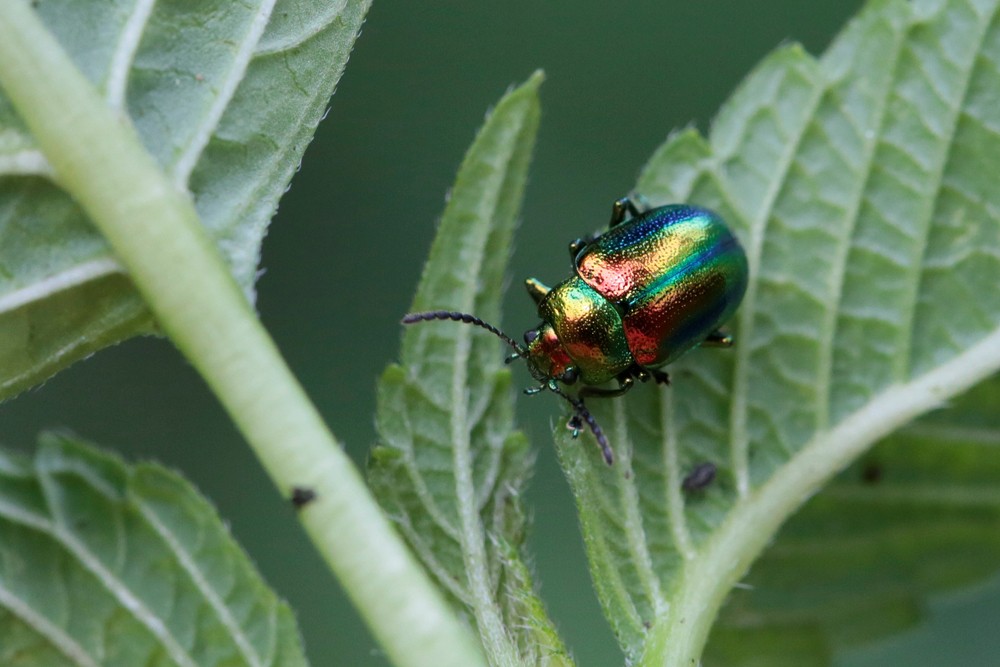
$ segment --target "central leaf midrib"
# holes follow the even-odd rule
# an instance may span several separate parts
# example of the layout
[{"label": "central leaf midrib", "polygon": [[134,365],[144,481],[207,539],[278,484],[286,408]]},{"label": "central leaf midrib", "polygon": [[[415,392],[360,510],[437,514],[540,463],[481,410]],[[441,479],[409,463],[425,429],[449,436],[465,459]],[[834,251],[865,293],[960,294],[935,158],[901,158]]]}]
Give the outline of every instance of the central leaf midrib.
[{"label": "central leaf midrib", "polygon": [[683,494],[678,447],[677,431],[674,416],[674,391],[661,391],[659,398],[659,413],[663,435],[663,439],[661,443],[664,469],[664,490],[667,519],[674,541],[674,545],[685,561],[697,556],[688,525],[685,510],[686,503]]},{"label": "central leaf midrib", "polygon": [[638,497],[634,474],[627,477],[623,471],[632,469],[631,458],[625,447],[632,442],[628,435],[628,428],[624,405],[620,399],[613,402],[615,426],[615,442],[621,443],[618,448],[618,464],[623,469],[616,472],[619,497],[623,512],[622,522],[626,537],[628,547],[640,581],[651,604],[654,614],[658,614],[667,605],[661,591],[659,579],[654,571]]},{"label": "central leaf midrib", "polygon": [[[473,601],[473,609],[479,631],[491,662],[505,667],[519,667],[520,663],[516,647],[505,629],[502,612],[493,594],[486,551],[486,537],[478,506],[473,474],[473,461],[470,438],[472,425],[468,421],[468,363],[472,345],[472,327],[460,327],[455,333],[455,355],[450,393],[452,405],[450,419],[456,499],[460,526],[460,545],[467,572],[467,580]],[[492,221],[497,210],[499,197],[504,185],[504,179],[500,179],[490,190],[484,191],[478,199],[475,219]],[[474,257],[466,267],[468,276],[479,276],[483,264],[486,239],[474,245]],[[475,304],[477,280],[467,282],[461,301],[457,306],[464,312],[469,312]],[[517,136],[524,128],[523,116],[516,125],[508,129],[509,136]],[[515,144],[509,141],[505,145],[508,151],[502,158],[503,163],[510,162]],[[482,235],[488,235],[488,225],[479,225]],[[492,165],[500,174],[504,171]]]}]

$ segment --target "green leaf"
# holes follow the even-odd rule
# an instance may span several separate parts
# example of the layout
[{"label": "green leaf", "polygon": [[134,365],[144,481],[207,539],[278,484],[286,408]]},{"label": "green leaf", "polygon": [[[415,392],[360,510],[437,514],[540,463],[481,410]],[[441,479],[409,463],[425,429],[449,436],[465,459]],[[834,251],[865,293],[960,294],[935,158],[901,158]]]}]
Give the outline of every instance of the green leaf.
[{"label": "green leaf", "polygon": [[[459,608],[468,611],[475,623],[492,665],[570,664],[566,653],[534,592],[521,555],[526,522],[519,498],[532,464],[524,437],[513,429],[511,378],[502,364],[497,339],[471,327],[448,322],[415,324],[404,331],[400,365],[389,366],[379,383],[377,421],[380,444],[373,452],[369,468],[370,484],[419,557]],[[538,73],[502,99],[483,126],[461,165],[411,309],[416,312],[440,309],[473,313],[489,321],[498,321],[504,271],[539,120],[537,92],[543,77]]]},{"label": "green leaf", "polygon": [[[176,187],[190,192],[200,215],[251,300],[262,237],[340,77],[370,0],[352,0],[320,6],[300,0],[263,1],[235,4],[215,0],[188,6],[146,2],[95,3],[78,1],[36,4],[40,16],[111,106],[129,118]],[[53,178],[50,166],[0,91],[0,293],[0,400],[31,386],[91,352],[136,334],[155,331],[155,323],[101,236]]]},{"label": "green leaf", "polygon": [[306,665],[292,611],[269,590],[208,502],[178,475],[151,463],[131,466],[66,436],[44,435],[33,461],[0,450],[0,664],[48,667],[131,667],[149,664],[187,666],[213,664],[264,666]]},{"label": "green leaf", "polygon": [[[560,425],[556,430],[561,459],[575,492],[597,592],[627,658],[645,665],[695,664],[720,604],[784,521],[828,480],[883,437],[1000,369],[1000,194],[994,179],[1000,168],[1000,27],[997,0],[871,1],[818,61],[795,46],[784,47],[765,59],[723,107],[707,139],[692,130],[672,136],[648,164],[636,188],[656,203],[688,201],[719,210],[743,240],[751,265],[751,283],[743,305],[732,324],[737,343],[733,351],[696,350],[670,368],[675,382],[671,388],[641,387],[622,400],[590,403],[614,446],[617,464],[608,469],[591,443],[573,443]],[[705,460],[719,467],[717,483],[702,493],[684,494],[683,475]]]},{"label": "green leaf", "polygon": [[731,593],[710,638],[705,658],[706,667],[762,664],[831,665],[832,655],[911,626],[923,620],[931,595],[980,582],[999,570],[1000,536],[995,529],[1000,522],[1000,417],[996,410],[1000,382],[994,380],[978,387],[945,410],[939,411],[885,439],[834,480],[785,525],[775,542],[754,566],[743,587]]}]

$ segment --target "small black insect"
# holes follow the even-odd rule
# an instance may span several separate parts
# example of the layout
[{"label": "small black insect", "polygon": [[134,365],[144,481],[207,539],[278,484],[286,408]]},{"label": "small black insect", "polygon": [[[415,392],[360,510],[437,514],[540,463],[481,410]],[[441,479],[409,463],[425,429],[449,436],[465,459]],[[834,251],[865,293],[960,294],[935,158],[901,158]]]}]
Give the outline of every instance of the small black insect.
[{"label": "small black insect", "polygon": [[316,499],[317,495],[312,489],[303,487],[294,487],[290,499],[294,507],[298,510],[302,509],[303,507]]},{"label": "small black insect", "polygon": [[716,476],[717,468],[715,464],[710,462],[702,462],[695,466],[693,470],[686,475],[682,483],[682,487],[685,492],[691,493],[703,491],[713,482]]},{"label": "small black insect", "polygon": [[875,461],[869,461],[863,468],[861,472],[861,478],[863,483],[870,485],[875,485],[881,482],[884,474],[884,471],[881,465]]}]

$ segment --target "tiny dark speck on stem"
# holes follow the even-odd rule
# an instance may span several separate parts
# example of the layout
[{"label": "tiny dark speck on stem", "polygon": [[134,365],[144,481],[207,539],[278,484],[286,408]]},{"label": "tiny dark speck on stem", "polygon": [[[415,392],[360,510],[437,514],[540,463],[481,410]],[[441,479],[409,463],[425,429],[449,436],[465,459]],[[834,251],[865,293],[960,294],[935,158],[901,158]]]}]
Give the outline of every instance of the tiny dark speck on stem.
[{"label": "tiny dark speck on stem", "polygon": [[315,500],[317,496],[314,490],[304,487],[294,487],[290,499],[293,505],[297,510],[301,510],[306,505]]},{"label": "tiny dark speck on stem", "polygon": [[861,476],[862,480],[865,484],[874,485],[882,481],[884,471],[881,465],[876,462],[869,462],[863,467]]}]

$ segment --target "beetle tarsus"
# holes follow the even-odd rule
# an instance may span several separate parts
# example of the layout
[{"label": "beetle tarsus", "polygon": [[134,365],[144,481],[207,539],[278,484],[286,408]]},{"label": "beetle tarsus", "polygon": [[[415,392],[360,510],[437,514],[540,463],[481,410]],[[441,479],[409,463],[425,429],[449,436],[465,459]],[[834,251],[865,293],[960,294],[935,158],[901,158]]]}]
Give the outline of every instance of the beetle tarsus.
[{"label": "beetle tarsus", "polygon": [[701,344],[702,346],[711,347],[732,347],[734,340],[731,335],[720,330],[716,330],[707,336],[705,340]]},{"label": "beetle tarsus", "polygon": [[645,383],[652,379],[657,384],[670,385],[669,375],[665,372],[650,368],[643,367],[638,365],[635,365],[625,372],[641,382]]},{"label": "beetle tarsus", "polygon": [[632,217],[637,217],[641,215],[640,211],[630,197],[626,196],[617,200],[613,203],[611,218],[608,228],[613,228],[626,220],[626,213]]},{"label": "beetle tarsus", "polygon": [[720,329],[717,329],[704,338],[706,339],[701,342],[703,347],[733,347],[733,336]]},{"label": "beetle tarsus", "polygon": [[569,247],[569,252],[571,260],[575,263],[577,257],[582,250],[597,240],[601,235],[600,233],[596,233],[589,236],[578,238],[570,242]]},{"label": "beetle tarsus", "polygon": [[655,382],[656,384],[663,385],[670,385],[670,378],[668,373],[654,369],[646,369],[646,370]]}]

